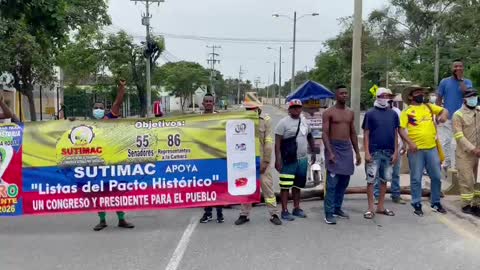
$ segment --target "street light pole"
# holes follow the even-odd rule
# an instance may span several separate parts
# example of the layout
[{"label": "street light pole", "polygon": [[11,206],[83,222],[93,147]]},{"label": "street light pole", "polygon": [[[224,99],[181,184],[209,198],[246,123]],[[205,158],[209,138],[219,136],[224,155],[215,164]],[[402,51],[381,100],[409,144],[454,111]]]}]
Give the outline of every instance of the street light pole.
[{"label": "street light pole", "polygon": [[352,55],[351,96],[351,106],[354,112],[354,115],[357,117],[354,124],[358,135],[360,131],[360,107],[361,85],[361,49],[362,27],[362,0],[355,0],[354,15],[353,43],[352,46],[353,50]]},{"label": "street light pole", "polygon": [[297,13],[295,10],[294,14],[293,25],[293,43],[292,62],[292,66],[291,85],[291,91],[292,93],[295,89],[295,63],[296,45],[296,27],[297,17]]},{"label": "street light pole", "polygon": [[292,19],[290,16],[279,14],[273,14],[272,16],[277,18],[282,17],[284,17],[289,19],[294,22],[293,23],[293,45],[292,50],[293,48],[292,55],[292,66],[291,85],[291,91],[292,93],[295,89],[295,72],[296,42],[296,28],[297,20],[299,20],[305,17],[310,16],[317,16],[320,14],[318,13],[305,14],[297,18],[297,13],[298,12],[294,11],[294,16]]}]

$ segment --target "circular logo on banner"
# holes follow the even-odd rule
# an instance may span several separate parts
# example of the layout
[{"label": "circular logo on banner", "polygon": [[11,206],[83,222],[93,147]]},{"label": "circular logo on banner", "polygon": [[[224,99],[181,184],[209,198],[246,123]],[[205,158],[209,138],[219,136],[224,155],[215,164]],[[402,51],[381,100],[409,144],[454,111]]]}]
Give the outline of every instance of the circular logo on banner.
[{"label": "circular logo on banner", "polygon": [[81,125],[82,126],[75,127],[70,131],[69,138],[70,140],[73,145],[83,145],[90,144],[93,140],[95,136],[92,127]]}]

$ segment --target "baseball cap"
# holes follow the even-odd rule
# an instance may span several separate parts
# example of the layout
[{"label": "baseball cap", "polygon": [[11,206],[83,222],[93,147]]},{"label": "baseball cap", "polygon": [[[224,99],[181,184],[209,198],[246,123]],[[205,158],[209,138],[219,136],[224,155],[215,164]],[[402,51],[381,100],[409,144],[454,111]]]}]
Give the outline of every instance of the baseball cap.
[{"label": "baseball cap", "polygon": [[470,89],[467,89],[464,95],[465,98],[471,97],[478,96],[478,94],[477,90],[473,88],[468,88]]},{"label": "baseball cap", "polygon": [[383,94],[393,95],[390,89],[384,88],[378,88],[377,93],[376,91],[376,96],[378,97],[382,95]]},{"label": "baseball cap", "polygon": [[297,106],[302,107],[303,105],[301,101],[302,100],[296,99],[292,99],[288,104],[288,108],[289,108]]}]

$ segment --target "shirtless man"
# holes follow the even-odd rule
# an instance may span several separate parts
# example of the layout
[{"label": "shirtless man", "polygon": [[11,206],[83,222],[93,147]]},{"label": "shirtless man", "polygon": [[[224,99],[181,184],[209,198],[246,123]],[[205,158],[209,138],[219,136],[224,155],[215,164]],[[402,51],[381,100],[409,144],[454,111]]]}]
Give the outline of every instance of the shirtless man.
[{"label": "shirtless man", "polygon": [[346,102],[348,98],[348,91],[345,86],[341,85],[336,87],[335,93],[336,95],[336,105],[327,109],[323,114],[323,132],[322,136],[325,148],[325,155],[327,174],[325,198],[324,202],[325,220],[326,224],[336,224],[336,217],[343,218],[349,218],[349,216],[341,209],[345,191],[348,186],[350,180],[350,176],[354,174],[354,166],[352,148],[352,144],[356,154],[356,164],[358,167],[361,163],[361,158],[358,145],[358,140],[354,125],[355,117],[353,111],[346,107]]}]

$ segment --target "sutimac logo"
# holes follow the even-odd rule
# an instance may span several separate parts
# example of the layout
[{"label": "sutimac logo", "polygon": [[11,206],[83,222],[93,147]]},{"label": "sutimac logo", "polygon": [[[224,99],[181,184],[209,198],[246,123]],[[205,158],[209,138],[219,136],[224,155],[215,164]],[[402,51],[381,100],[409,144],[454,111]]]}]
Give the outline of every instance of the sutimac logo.
[{"label": "sutimac logo", "polygon": [[68,135],[68,137],[73,147],[67,148],[62,148],[62,156],[85,155],[97,155],[102,153],[103,151],[102,147],[95,147],[89,146],[95,138],[95,135],[92,127],[84,125],[81,125],[73,128]]},{"label": "sutimac logo", "polygon": [[72,128],[69,134],[69,138],[71,143],[74,145],[83,145],[90,144],[93,140],[95,136],[94,132],[92,127],[84,125],[83,125]]}]

